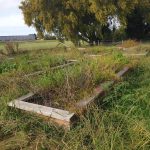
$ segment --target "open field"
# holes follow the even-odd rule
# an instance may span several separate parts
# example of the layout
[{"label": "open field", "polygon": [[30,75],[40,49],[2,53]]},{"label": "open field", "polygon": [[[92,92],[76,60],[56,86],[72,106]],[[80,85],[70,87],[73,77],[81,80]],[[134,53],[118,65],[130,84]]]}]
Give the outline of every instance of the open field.
[{"label": "open field", "polygon": [[[42,40],[38,40],[36,41],[20,42],[19,40],[18,44],[19,42],[19,49],[22,50],[26,50],[24,51],[31,50],[46,50],[44,49],[49,50],[47,49],[55,48],[59,43],[59,41],[55,40],[45,40],[47,41]],[[0,42],[0,50],[5,50],[5,44],[4,42]],[[70,41],[66,41],[65,44],[72,47],[73,45]],[[63,47],[63,45],[58,46],[61,47]]]},{"label": "open field", "polygon": [[[50,49],[57,46],[57,42],[41,41],[40,42],[26,43],[21,44],[20,50],[25,50],[25,52],[9,56],[1,56],[0,65],[0,147],[2,150],[9,149],[13,150],[20,149],[28,150],[33,149],[45,150],[64,149],[72,150],[77,149],[89,150],[94,149],[100,150],[107,149],[117,150],[124,149],[139,149],[150,150],[150,108],[150,60],[149,56],[140,57],[136,58],[132,57],[125,57],[123,53],[142,53],[150,51],[150,44],[146,43],[142,43],[125,51],[118,48],[120,46],[107,46],[87,47],[83,50],[79,50],[75,48],[67,49],[62,47]],[[60,127],[54,125],[47,119],[38,116],[34,114],[28,113],[7,107],[7,103],[14,99],[31,92],[38,93],[40,100],[31,102],[66,110],[73,112],[75,111],[74,104],[80,100],[90,96],[93,92],[93,88],[105,81],[109,81],[114,80],[118,80],[118,84],[113,88],[111,92],[108,91],[106,96],[102,99],[100,96],[97,101],[97,105],[94,104],[89,107],[86,113],[79,116],[80,120],[71,131],[66,131]],[[117,79],[116,72],[129,65],[132,69],[123,79]],[[72,60],[76,60],[77,62],[70,66],[64,68],[54,69],[53,68],[67,63]],[[43,72],[40,74],[33,74],[40,71]]]}]

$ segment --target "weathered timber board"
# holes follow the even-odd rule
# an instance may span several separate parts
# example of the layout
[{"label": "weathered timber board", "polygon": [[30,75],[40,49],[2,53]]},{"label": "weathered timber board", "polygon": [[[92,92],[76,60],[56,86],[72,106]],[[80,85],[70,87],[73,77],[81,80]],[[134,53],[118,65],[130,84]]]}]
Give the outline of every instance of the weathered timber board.
[{"label": "weathered timber board", "polygon": [[24,110],[30,112],[36,113],[41,115],[53,118],[60,120],[69,122],[70,120],[74,115],[74,113],[71,113],[67,111],[62,110],[49,107],[44,106],[31,103],[25,102],[21,100],[22,101],[18,100],[16,100],[14,101],[9,103],[8,106],[17,108],[18,109]]},{"label": "weathered timber board", "polygon": [[[76,107],[79,108],[83,108],[87,107],[90,103],[94,102],[96,98],[97,99],[99,96],[103,96],[104,95],[106,90],[101,86],[103,85],[98,86],[98,87],[94,89],[94,93],[93,96],[92,96],[89,98],[87,98],[78,102],[77,104],[76,102]],[[130,68],[128,67],[123,68],[121,71],[120,70],[117,74],[118,79],[119,78],[126,74],[128,72]],[[109,87],[111,87],[115,84],[116,80],[112,81],[111,81],[106,85]]]},{"label": "weathered timber board", "polygon": [[126,67],[122,69],[122,70],[117,73],[117,77],[119,78],[123,76],[124,75],[129,71],[130,67]]},{"label": "weathered timber board", "polygon": [[24,102],[31,98],[35,96],[35,94],[34,93],[30,93],[28,94],[23,96],[19,98],[8,103],[8,106],[11,107],[25,111],[37,114],[41,116],[46,117],[52,121],[53,122],[59,125],[59,126],[63,126],[66,129],[70,129],[72,121],[75,116],[75,114],[68,111],[63,110],[50,107],[48,107],[40,105],[27,102]]},{"label": "weathered timber board", "polygon": [[128,54],[124,53],[123,55],[125,56],[129,56],[130,57],[131,56],[132,57],[136,56],[134,57],[146,56],[150,53],[148,52],[144,53],[135,54],[137,53],[133,54],[135,53],[132,54]]},{"label": "weathered timber board", "polygon": [[[50,68],[50,70],[62,69],[66,67],[74,65],[76,62],[77,64],[77,60],[69,60],[69,63],[61,65],[54,67]],[[29,74],[28,74],[23,77],[29,77],[33,76],[40,75],[46,72],[47,71],[39,71]]]},{"label": "weathered timber board", "polygon": [[29,99],[35,95],[35,94],[31,92],[32,93],[25,94],[27,95],[22,96],[17,99],[13,100],[16,101],[25,101]]},{"label": "weathered timber board", "polygon": [[110,53],[109,51],[109,53],[99,54],[94,54],[96,55],[92,54],[85,54],[86,57],[99,57],[106,56],[112,53]]}]

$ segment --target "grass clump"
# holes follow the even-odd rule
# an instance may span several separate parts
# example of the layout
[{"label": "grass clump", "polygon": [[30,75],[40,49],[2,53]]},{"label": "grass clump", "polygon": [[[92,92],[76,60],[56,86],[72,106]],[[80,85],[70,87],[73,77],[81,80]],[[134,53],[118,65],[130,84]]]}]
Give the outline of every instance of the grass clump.
[{"label": "grass clump", "polygon": [[138,46],[140,44],[135,40],[128,39],[130,40],[123,41],[123,43],[119,46],[123,48],[128,48]]},{"label": "grass clump", "polygon": [[15,55],[13,54],[19,53],[19,43],[17,42],[6,42],[5,45],[5,52],[8,53],[6,54],[10,56],[11,55]]}]

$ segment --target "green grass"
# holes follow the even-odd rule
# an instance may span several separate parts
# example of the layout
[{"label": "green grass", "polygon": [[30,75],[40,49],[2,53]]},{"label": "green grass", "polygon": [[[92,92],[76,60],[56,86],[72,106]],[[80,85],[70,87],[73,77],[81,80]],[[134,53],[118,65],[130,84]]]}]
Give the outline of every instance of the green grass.
[{"label": "green grass", "polygon": [[94,55],[98,54],[102,54],[111,53],[115,50],[116,52],[117,48],[114,46],[104,46],[102,45],[100,46],[86,47],[85,50],[81,50],[82,53],[85,54],[96,54]]},{"label": "green grass", "polygon": [[[25,54],[17,56],[12,60],[7,60],[7,59],[0,64],[0,81],[1,87],[3,87],[0,91],[2,97],[2,101],[6,97],[11,100],[18,97],[31,91],[40,93],[41,96],[48,95],[42,99],[48,99],[50,106],[60,108],[65,108],[73,109],[70,105],[86,97],[89,97],[93,92],[93,88],[102,82],[106,80],[114,80],[116,72],[123,68],[123,66],[129,63],[128,59],[125,58],[121,53],[115,52],[111,55],[107,56],[103,58],[89,59],[87,60],[79,51],[75,50],[70,51],[64,51],[63,49],[59,51],[43,51],[38,53],[32,52]],[[66,63],[66,61],[70,59],[76,58],[78,60],[78,64],[62,69],[54,71],[51,70],[51,67],[57,66]],[[44,71],[43,75],[28,76],[24,76],[38,71]],[[51,91],[51,96],[49,99],[49,91]]]},{"label": "green grass", "polygon": [[[18,42],[19,44],[19,49],[20,51],[24,51],[39,50],[47,50],[53,48],[55,48],[59,43],[59,41],[55,40],[39,40],[35,41],[22,42]],[[5,52],[5,43],[1,42],[0,43],[0,50],[4,50]],[[72,47],[74,46],[70,41],[66,41],[65,44]],[[64,45],[60,45],[59,47],[64,47]]]},{"label": "green grass", "polygon": [[[122,56],[121,53],[113,52],[111,56],[106,56],[102,58],[90,59],[85,58],[81,53],[76,51],[70,52],[58,51],[54,56],[60,54],[65,58],[78,58],[80,63],[79,65],[67,68],[67,69],[57,71],[53,73],[49,72],[45,75],[39,76],[28,80],[24,83],[24,79],[19,80],[19,75],[11,70],[4,74],[0,74],[0,86],[3,87],[0,94],[0,149],[9,149],[13,150],[20,149],[29,150],[27,149],[52,150],[56,149],[73,150],[80,149],[87,150],[124,150],[122,149],[129,150],[133,149],[138,150],[149,150],[150,148],[150,104],[150,58],[146,57],[141,59],[133,60],[134,59],[129,60]],[[85,115],[80,116],[80,120],[75,127],[73,127],[71,131],[67,132],[60,128],[54,126],[48,121],[38,117],[33,114],[26,113],[16,110],[6,108],[6,103],[12,98],[14,98],[22,93],[27,92],[23,90],[29,83],[33,86],[35,80],[37,85],[42,85],[42,87],[49,86],[57,89],[60,85],[60,89],[65,86],[66,80],[62,77],[67,76],[72,86],[80,87],[81,80],[86,85],[92,86],[93,80],[91,80],[90,75],[94,81],[94,85],[100,80],[108,80],[114,78],[114,68],[118,70],[124,66],[127,62],[137,62],[133,66],[133,68],[127,76],[121,82],[117,84],[111,92],[107,93],[107,95],[103,100],[99,99],[97,105],[90,107]],[[80,96],[85,94],[82,90]],[[30,53],[29,56],[37,56]],[[15,81],[10,81],[13,77]],[[82,89],[84,84],[83,83],[81,87]],[[45,55],[41,57],[44,59]],[[47,52],[46,57],[47,59]]]}]

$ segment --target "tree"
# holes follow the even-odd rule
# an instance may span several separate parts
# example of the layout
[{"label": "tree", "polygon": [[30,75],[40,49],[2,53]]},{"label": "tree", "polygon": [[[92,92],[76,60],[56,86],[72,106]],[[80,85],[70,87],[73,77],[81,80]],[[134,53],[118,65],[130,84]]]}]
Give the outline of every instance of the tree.
[{"label": "tree", "polygon": [[39,34],[40,36],[44,35],[44,32],[54,32],[58,39],[66,38],[72,41],[77,44],[78,40],[83,40],[93,44],[94,40],[97,43],[105,38],[107,32],[109,36],[111,21],[112,20],[117,17],[119,21],[122,25],[126,25],[126,16],[133,10],[135,6],[138,2],[138,0],[131,0],[133,1],[125,0],[71,0],[22,0],[20,8],[24,15],[24,19],[26,24],[30,26],[34,26]]},{"label": "tree", "polygon": [[127,26],[126,31],[128,38],[139,39],[137,40],[142,39],[149,37],[150,37],[150,1],[148,0],[141,0],[143,1],[139,1],[139,2],[134,9],[128,16],[127,14]]}]

